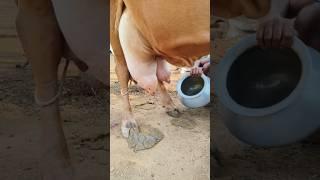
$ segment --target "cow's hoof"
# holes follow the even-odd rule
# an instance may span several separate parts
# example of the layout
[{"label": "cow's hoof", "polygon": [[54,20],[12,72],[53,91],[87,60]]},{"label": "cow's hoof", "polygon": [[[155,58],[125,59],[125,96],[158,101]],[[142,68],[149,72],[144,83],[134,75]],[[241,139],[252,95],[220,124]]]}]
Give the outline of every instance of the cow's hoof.
[{"label": "cow's hoof", "polygon": [[138,129],[138,126],[135,120],[123,120],[122,122],[121,129],[122,135],[126,138],[130,137],[129,136],[129,133],[130,129]]},{"label": "cow's hoof", "polygon": [[181,116],[181,112],[176,108],[173,109],[169,110],[166,111],[166,113],[170,116],[175,118],[179,118]]}]

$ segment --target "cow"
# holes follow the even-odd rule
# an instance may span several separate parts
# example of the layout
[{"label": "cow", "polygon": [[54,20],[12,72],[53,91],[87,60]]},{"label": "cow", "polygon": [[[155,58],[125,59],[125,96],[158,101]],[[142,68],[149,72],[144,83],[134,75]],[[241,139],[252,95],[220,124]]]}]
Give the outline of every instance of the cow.
[{"label": "cow", "polygon": [[47,180],[70,180],[75,179],[73,167],[70,159],[66,141],[63,131],[59,109],[59,104],[58,99],[61,89],[58,85],[58,77],[57,72],[60,61],[63,57],[76,63],[81,70],[88,72],[107,85],[109,77],[107,63],[108,47],[108,28],[109,4],[107,0],[98,0],[94,1],[88,0],[17,0],[18,10],[16,21],[17,32],[26,56],[32,67],[33,77],[35,85],[35,99],[40,108],[41,146],[41,151],[39,155],[39,165],[41,172],[42,179]]},{"label": "cow", "polygon": [[[16,22],[17,32],[26,56],[32,67],[33,77],[35,85],[35,101],[40,106],[41,140],[42,146],[39,163],[43,180],[69,180],[76,179],[74,173],[62,127],[58,101],[61,89],[58,84],[58,67],[62,58],[66,58],[65,71],[69,61],[73,61],[82,71],[86,71],[109,86],[109,79],[107,58],[109,49],[109,43],[111,43],[116,61],[116,71],[120,83],[124,106],[124,113],[122,119],[122,133],[126,137],[130,128],[137,126],[133,116],[129,102],[128,89],[129,78],[135,81],[148,92],[153,95],[158,88],[163,103],[169,115],[177,117],[180,113],[173,103],[165,87],[164,82],[170,82],[170,73],[167,67],[167,63],[179,66],[192,66],[193,62],[203,56],[209,54],[210,46],[209,13],[209,0],[194,1],[190,0],[174,0],[165,2],[153,0],[129,1],[111,0],[110,4],[105,0],[22,0],[17,0],[18,10]],[[110,12],[110,42],[108,42],[109,14]]]},{"label": "cow", "polygon": [[110,29],[110,40],[116,62],[116,73],[120,84],[122,100],[124,104],[121,129],[123,136],[128,137],[130,128],[138,128],[138,126],[130,106],[128,88],[128,84],[129,80],[133,80],[150,94],[153,95],[158,91],[160,96],[161,102],[168,115],[176,117],[181,114],[174,104],[165,87],[165,83],[170,83],[170,72],[167,65],[169,63],[176,66],[192,66],[194,61],[210,53],[210,0],[193,1],[189,0],[172,0],[165,3],[155,0],[143,1],[111,0]]}]

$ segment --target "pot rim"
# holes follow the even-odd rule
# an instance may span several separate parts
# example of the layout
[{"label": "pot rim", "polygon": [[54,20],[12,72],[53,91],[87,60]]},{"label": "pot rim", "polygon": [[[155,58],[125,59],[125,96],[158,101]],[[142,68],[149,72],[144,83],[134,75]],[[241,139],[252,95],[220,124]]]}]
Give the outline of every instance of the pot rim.
[{"label": "pot rim", "polygon": [[188,96],[183,93],[181,89],[182,83],[184,80],[190,76],[190,73],[185,73],[185,74],[178,82],[176,87],[178,95],[185,99],[194,99],[202,95],[208,85],[210,86],[210,81],[209,77],[205,76],[207,75],[202,74],[201,77],[203,79],[204,83],[204,85],[200,92],[199,92],[196,94],[192,96]]},{"label": "pot rim", "polygon": [[299,39],[295,37],[291,48],[299,57],[302,66],[302,70],[300,78],[294,90],[286,97],[281,101],[271,106],[262,108],[253,108],[245,107],[239,104],[232,98],[227,89],[227,77],[231,66],[237,58],[240,55],[252,47],[257,46],[256,35],[248,35],[242,39],[226,53],[225,57],[222,59],[218,65],[217,70],[215,81],[216,92],[222,104],[224,104],[228,109],[237,114],[248,116],[263,116],[275,113],[285,108],[293,102],[301,93],[307,81],[310,76],[312,64],[310,55],[308,49],[304,43]]}]

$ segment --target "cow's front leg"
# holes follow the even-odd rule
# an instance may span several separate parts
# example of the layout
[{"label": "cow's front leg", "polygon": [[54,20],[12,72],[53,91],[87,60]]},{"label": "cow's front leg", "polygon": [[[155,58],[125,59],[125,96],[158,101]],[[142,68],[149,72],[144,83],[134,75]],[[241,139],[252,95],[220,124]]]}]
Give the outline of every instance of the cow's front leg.
[{"label": "cow's front leg", "polygon": [[166,113],[171,116],[174,117],[179,117],[180,115],[180,113],[178,109],[173,102],[164,84],[164,82],[170,83],[170,77],[171,73],[169,68],[169,64],[166,61],[166,60],[159,57],[156,58],[157,62],[157,73],[156,73],[158,81],[158,89],[162,106],[166,109]]},{"label": "cow's front leg", "polygon": [[176,118],[180,116],[181,114],[177,107],[176,106],[173,102],[163,82],[159,80],[158,83],[158,87],[160,98],[161,103],[164,108],[165,108],[166,112],[169,116],[176,117]]},{"label": "cow's front leg", "polygon": [[66,142],[62,127],[57,100],[52,101],[52,103],[45,104],[54,98],[57,94],[57,70],[62,55],[63,45],[64,42],[52,10],[51,1],[47,0],[21,0],[18,2],[19,11],[16,23],[19,36],[26,55],[32,66],[33,76],[35,84],[35,97],[36,101],[42,104],[40,108],[40,125],[41,129],[40,146],[40,161],[39,163],[43,180],[73,180],[73,173]]}]

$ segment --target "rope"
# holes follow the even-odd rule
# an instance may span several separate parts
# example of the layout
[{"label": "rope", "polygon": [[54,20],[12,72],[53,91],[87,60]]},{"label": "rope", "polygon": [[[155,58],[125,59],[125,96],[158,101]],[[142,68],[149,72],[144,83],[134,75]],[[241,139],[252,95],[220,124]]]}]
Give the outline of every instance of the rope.
[{"label": "rope", "polygon": [[[63,86],[65,79],[67,71],[70,61],[67,59],[64,67],[62,76],[60,84],[58,90],[57,94],[53,97],[47,101],[43,101],[38,99],[37,94],[35,90],[35,100],[36,104],[37,104],[42,107],[44,107],[48,106],[52,104],[58,99],[62,92],[63,88]],[[56,82],[51,83],[53,84]],[[49,85],[51,85],[50,83]]]},{"label": "rope", "polygon": [[124,96],[128,95],[129,93],[129,91],[127,89],[124,93],[121,89],[120,92],[123,97]]}]

